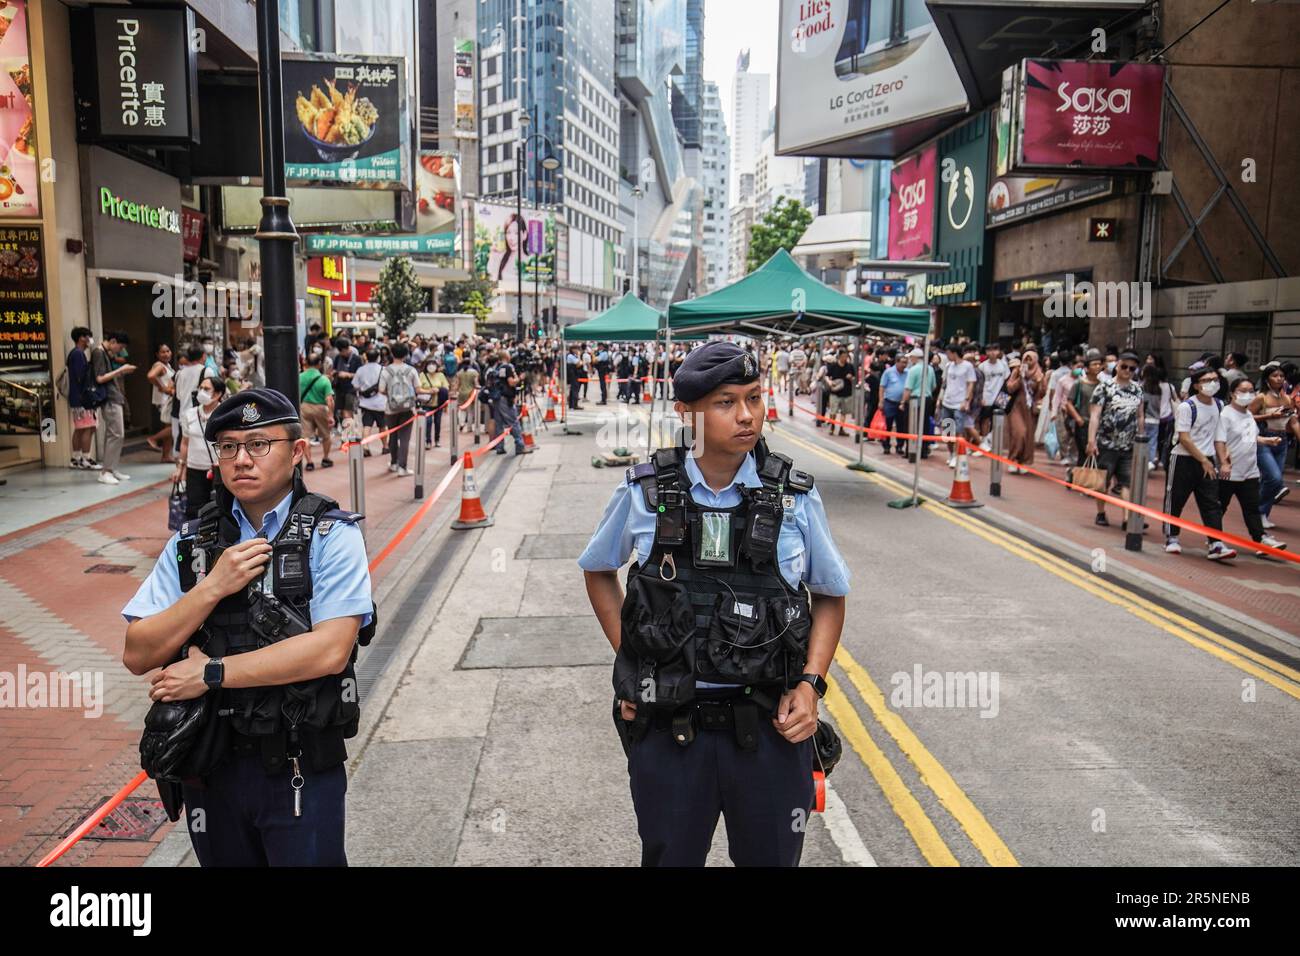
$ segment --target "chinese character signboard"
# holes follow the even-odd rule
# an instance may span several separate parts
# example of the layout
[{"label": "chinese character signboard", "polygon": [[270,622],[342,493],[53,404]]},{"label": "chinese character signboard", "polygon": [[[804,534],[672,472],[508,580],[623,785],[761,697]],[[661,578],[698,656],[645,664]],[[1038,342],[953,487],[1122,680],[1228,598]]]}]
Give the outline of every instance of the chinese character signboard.
[{"label": "chinese character signboard", "polygon": [[206,215],[200,211],[194,210],[184,206],[181,211],[181,233],[184,261],[193,262],[199,258],[206,219]]},{"label": "chinese character signboard", "polygon": [[1165,66],[1152,63],[1024,59],[1020,68],[1018,105],[1014,125],[1016,168],[1127,170],[1152,169],[1158,166]]},{"label": "chinese character signboard", "polygon": [[934,232],[934,201],[937,148],[934,143],[894,164],[891,176],[888,258],[894,260],[908,260],[930,258],[933,252]]},{"label": "chinese character signboard", "polygon": [[49,326],[46,311],[46,290],[41,248],[41,230],[33,226],[0,226],[0,434],[35,433],[40,430],[44,409],[51,399]]},{"label": "chinese character signboard", "polygon": [[98,139],[110,141],[182,146],[198,139],[197,95],[197,61],[191,38],[196,35],[194,15],[187,7],[163,8],[125,6],[93,7],[98,104],[95,111]]},{"label": "chinese character signboard", "polygon": [[286,174],[292,183],[335,183],[393,189],[411,189],[408,107],[405,86],[405,59],[394,57],[327,54],[283,56]]}]

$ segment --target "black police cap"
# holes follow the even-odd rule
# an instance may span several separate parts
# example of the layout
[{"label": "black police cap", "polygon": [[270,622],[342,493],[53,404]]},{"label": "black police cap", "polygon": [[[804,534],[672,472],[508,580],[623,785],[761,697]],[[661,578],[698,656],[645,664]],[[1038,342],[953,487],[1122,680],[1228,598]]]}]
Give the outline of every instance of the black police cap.
[{"label": "black police cap", "polygon": [[299,415],[289,400],[280,392],[269,388],[259,387],[246,389],[234,394],[222,401],[207,423],[204,433],[204,439],[212,443],[220,432],[231,430],[242,431],[279,424],[296,423],[300,421]]},{"label": "black police cap", "polygon": [[673,387],[677,399],[688,403],[698,400],[720,386],[730,384],[748,384],[759,379],[758,363],[753,356],[732,342],[715,341],[706,343],[690,351],[673,377]]}]

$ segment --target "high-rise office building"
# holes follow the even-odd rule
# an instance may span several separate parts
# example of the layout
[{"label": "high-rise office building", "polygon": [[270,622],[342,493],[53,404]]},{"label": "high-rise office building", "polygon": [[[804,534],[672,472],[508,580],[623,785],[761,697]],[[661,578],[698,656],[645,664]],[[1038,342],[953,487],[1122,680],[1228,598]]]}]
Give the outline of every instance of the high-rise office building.
[{"label": "high-rise office building", "polygon": [[[620,266],[622,229],[619,219],[619,188],[616,173],[619,151],[618,104],[614,94],[614,11],[612,3],[577,4],[554,0],[483,0],[478,10],[480,139],[480,192],[485,200],[512,204],[519,188],[516,149],[524,141],[523,203],[527,206],[554,206],[557,216],[557,288],[552,289],[561,321],[576,321],[610,305],[615,297],[615,275]],[[561,163],[556,171],[545,171],[541,161],[551,155]],[[519,129],[519,116],[528,114],[528,127]]]},{"label": "high-rise office building", "polygon": [[749,72],[749,49],[739,53],[731,90],[731,167],[730,171],[731,189],[730,201],[733,206],[740,201],[739,190],[742,174],[754,172],[762,142],[769,129],[770,105],[770,74]]},{"label": "high-rise office building", "polygon": [[719,92],[715,83],[704,83],[701,117],[702,141],[701,183],[703,190],[702,220],[703,292],[716,290],[728,282],[729,234],[729,204],[730,140],[727,130]]}]

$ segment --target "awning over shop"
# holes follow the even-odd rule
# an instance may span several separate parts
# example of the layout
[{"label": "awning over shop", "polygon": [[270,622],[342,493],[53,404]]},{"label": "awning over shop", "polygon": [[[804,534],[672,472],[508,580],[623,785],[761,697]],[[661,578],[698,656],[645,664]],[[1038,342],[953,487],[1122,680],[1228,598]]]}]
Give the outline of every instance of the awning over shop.
[{"label": "awning over shop", "polygon": [[[1125,20],[1147,6],[1145,0],[1076,0],[1066,3],[1055,0],[925,0],[929,12],[946,46],[974,111],[999,102],[1002,71],[1023,58],[1060,54],[1091,38],[1093,30],[1101,26],[1110,36]],[[1085,47],[1075,55],[1087,56],[1091,48]]]},{"label": "awning over shop", "polygon": [[893,334],[925,336],[931,316],[927,310],[890,307],[841,293],[819,281],[796,263],[789,253],[782,248],[757,270],[729,286],[704,296],[672,304],[669,309],[669,325],[676,337],[680,329],[761,336],[771,334],[799,336],[856,332],[864,328]]},{"label": "awning over shop", "polygon": [[871,251],[871,214],[868,210],[816,216],[790,254],[806,268],[814,269],[835,268],[849,268],[857,261],[869,258]]}]

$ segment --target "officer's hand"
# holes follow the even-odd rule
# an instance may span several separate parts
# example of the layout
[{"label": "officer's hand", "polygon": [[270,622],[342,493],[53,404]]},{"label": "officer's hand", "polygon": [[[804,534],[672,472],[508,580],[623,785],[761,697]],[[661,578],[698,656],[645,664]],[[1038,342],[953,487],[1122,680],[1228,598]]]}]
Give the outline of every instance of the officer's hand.
[{"label": "officer's hand", "polygon": [[789,743],[798,743],[812,736],[816,730],[818,697],[814,688],[806,682],[801,682],[796,688],[783,694],[779,701],[777,715],[773,722],[775,728]]},{"label": "officer's hand", "polygon": [[238,592],[263,573],[272,551],[271,545],[265,538],[257,537],[226,549],[202,582],[219,596],[224,597]]},{"label": "officer's hand", "polygon": [[620,700],[620,715],[624,721],[632,721],[636,718],[637,706],[635,702]]},{"label": "officer's hand", "polygon": [[155,673],[151,679],[150,699],[156,701],[177,701],[194,699],[203,695],[208,689],[203,679],[204,669],[209,657],[191,645],[184,660],[174,663]]}]

